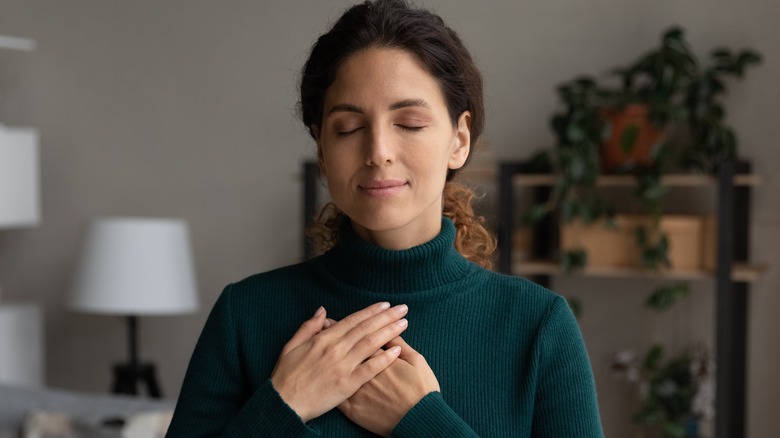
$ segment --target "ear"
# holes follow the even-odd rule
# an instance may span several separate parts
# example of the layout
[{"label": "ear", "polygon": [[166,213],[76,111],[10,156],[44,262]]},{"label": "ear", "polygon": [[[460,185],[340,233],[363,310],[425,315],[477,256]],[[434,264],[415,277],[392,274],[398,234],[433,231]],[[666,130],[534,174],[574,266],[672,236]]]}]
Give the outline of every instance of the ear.
[{"label": "ear", "polygon": [[470,152],[470,136],[471,114],[469,111],[465,111],[459,116],[452,148],[448,165],[448,169],[459,169],[465,164]]},{"label": "ear", "polygon": [[311,125],[310,129],[315,139],[317,150],[317,156],[320,173],[320,177],[325,177],[327,174],[323,155],[321,142],[321,138],[319,130],[316,125]]}]

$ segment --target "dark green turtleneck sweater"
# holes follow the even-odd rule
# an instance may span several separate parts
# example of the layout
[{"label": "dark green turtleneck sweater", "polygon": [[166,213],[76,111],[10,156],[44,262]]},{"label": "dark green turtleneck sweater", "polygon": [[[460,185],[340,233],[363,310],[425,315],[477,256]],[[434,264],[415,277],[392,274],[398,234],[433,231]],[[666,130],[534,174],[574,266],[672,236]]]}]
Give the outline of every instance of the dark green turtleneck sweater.
[{"label": "dark green turtleneck sweater", "polygon": [[228,286],[215,304],[193,353],[168,433],[169,437],[225,436],[230,437],[357,437],[374,435],[351,422],[336,409],[305,424],[274,390],[269,377],[283,346],[321,304],[336,321],[379,300],[409,305],[409,326],[402,337],[425,357],[440,382],[441,392],[428,394],[406,415],[392,433],[399,437],[602,437],[592,371],[578,326],[564,299],[524,279],[492,273],[464,259],[454,248],[455,228],[448,219],[443,219],[441,233],[430,242],[402,251],[386,250],[360,240],[348,225],[342,228],[341,243],[324,255],[304,263],[259,274]]}]

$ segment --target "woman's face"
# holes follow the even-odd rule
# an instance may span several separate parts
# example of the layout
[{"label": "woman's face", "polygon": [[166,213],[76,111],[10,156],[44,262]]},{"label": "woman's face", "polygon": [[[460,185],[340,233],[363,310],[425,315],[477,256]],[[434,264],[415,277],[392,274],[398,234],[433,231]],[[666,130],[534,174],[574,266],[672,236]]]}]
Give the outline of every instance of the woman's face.
[{"label": "woman's face", "polygon": [[427,73],[414,55],[399,49],[373,48],[358,52],[345,60],[325,96],[322,127],[317,136],[318,153],[321,170],[326,177],[331,196],[336,205],[350,218],[357,233],[364,239],[389,249],[405,249],[425,242],[438,235],[442,214],[442,193],[448,169],[458,169],[465,163],[470,147],[470,115],[467,111],[460,115],[457,126],[453,126],[444,98],[436,79]]}]

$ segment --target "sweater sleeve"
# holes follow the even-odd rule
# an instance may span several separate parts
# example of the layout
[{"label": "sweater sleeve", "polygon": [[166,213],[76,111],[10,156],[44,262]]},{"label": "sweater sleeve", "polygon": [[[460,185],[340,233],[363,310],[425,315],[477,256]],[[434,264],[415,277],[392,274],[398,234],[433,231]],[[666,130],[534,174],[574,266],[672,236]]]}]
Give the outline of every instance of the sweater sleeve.
[{"label": "sweater sleeve", "polygon": [[308,427],[295,412],[281,398],[272,385],[270,379],[250,394],[246,394],[247,383],[242,371],[235,324],[231,312],[231,286],[227,286],[211,311],[191,358],[168,432],[166,437],[201,437],[210,436],[233,437],[279,436],[292,437],[304,437],[319,436],[318,431]]},{"label": "sweater sleeve", "polygon": [[400,438],[427,437],[455,438],[460,437],[479,437],[447,404],[439,392],[431,392],[416,404],[403,418],[393,431],[390,436]]},{"label": "sweater sleeve", "polygon": [[595,385],[589,359],[578,324],[565,300],[558,295],[553,303],[542,326],[534,353],[538,384],[532,426],[532,437],[558,437],[565,436],[588,437],[603,437],[598,408]]}]

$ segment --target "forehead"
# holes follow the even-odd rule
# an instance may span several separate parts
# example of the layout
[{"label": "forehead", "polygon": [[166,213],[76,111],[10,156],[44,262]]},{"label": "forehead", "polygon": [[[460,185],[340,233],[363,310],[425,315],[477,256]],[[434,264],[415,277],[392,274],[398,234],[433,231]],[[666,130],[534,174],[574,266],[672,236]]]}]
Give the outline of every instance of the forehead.
[{"label": "forehead", "polygon": [[326,113],[329,107],[338,104],[346,103],[359,105],[376,104],[391,104],[397,100],[422,99],[434,106],[446,106],[439,83],[425,68],[423,63],[413,54],[404,50],[392,48],[369,48],[358,52],[346,58],[337,71],[336,78],[326,92],[324,105]]}]

